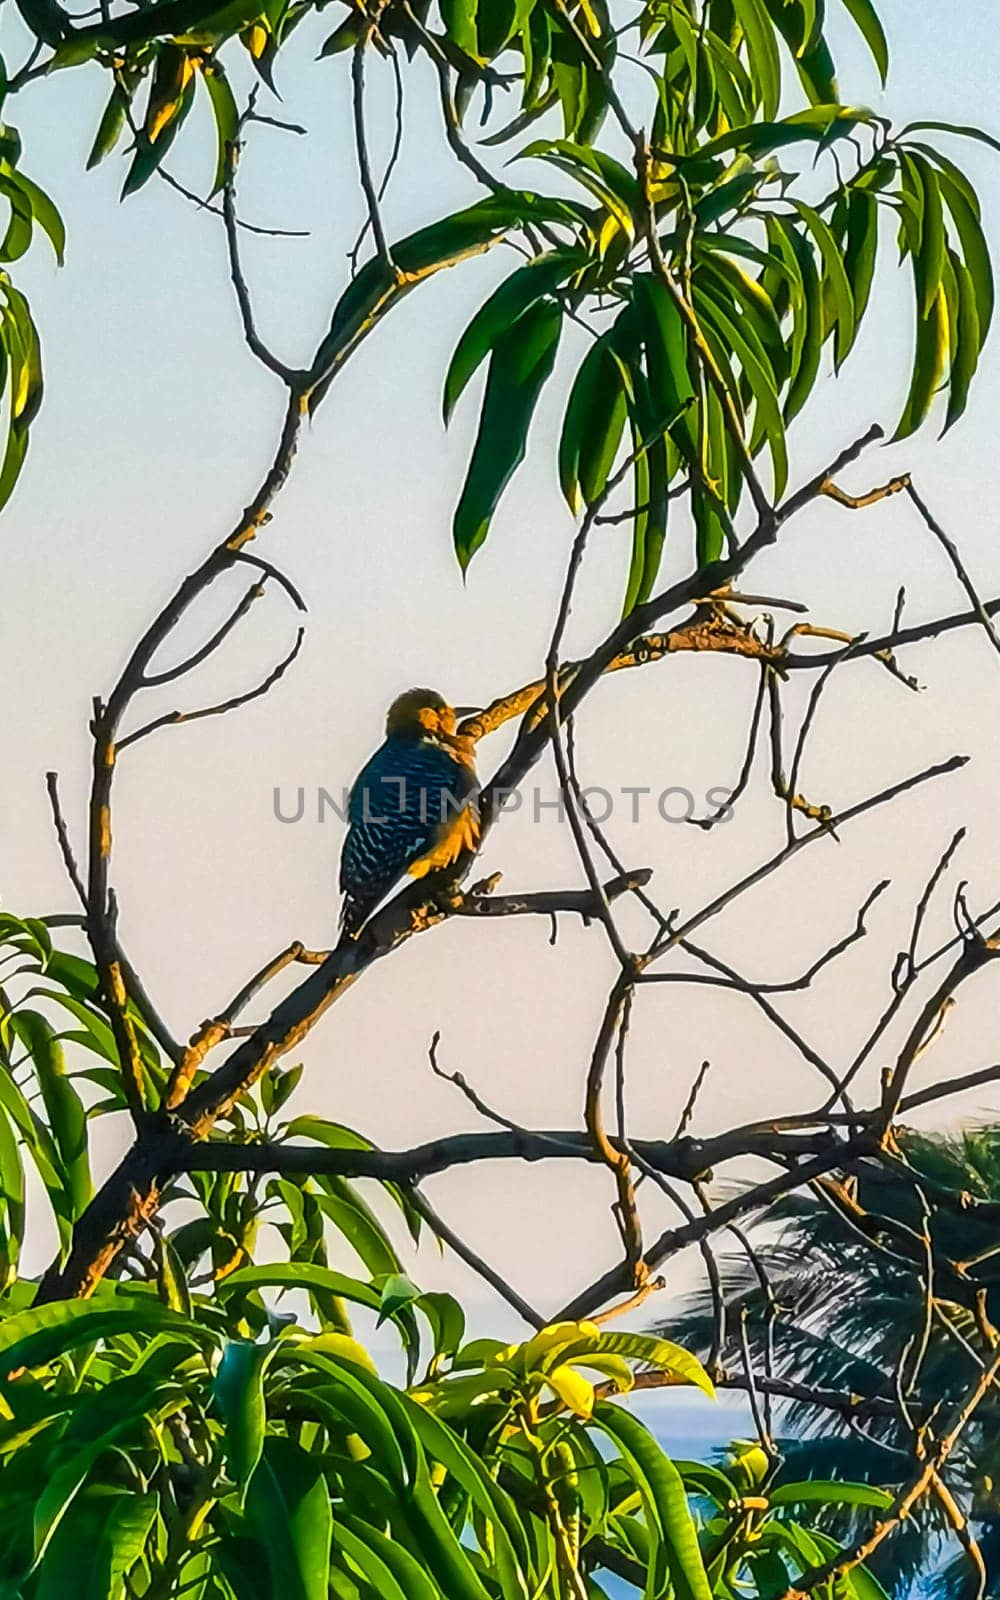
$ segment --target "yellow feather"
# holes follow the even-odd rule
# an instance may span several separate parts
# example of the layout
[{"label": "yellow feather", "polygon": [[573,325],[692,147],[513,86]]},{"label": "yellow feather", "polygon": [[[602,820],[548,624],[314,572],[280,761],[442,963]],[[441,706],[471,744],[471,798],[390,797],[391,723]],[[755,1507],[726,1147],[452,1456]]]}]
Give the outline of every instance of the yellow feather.
[{"label": "yellow feather", "polygon": [[445,821],[429,850],[408,866],[409,876],[420,877],[453,864],[465,851],[475,851],[479,841],[479,825],[477,816],[471,807],[466,807]]}]

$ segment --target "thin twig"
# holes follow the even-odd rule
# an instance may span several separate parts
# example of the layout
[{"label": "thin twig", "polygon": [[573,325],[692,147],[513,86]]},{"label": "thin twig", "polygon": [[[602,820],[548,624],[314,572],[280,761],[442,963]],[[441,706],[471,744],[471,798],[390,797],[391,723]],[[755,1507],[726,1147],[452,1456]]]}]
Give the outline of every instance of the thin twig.
[{"label": "thin twig", "polygon": [[434,1234],[444,1243],[448,1245],[461,1260],[494,1289],[497,1294],[521,1316],[524,1321],[537,1330],[546,1326],[546,1318],[521,1296],[491,1265],[456,1234],[440,1215],[422,1191],[415,1187],[409,1187],[409,1197],[414,1207]]},{"label": "thin twig", "polygon": [[252,689],[211,706],[185,711],[176,710],[159,716],[119,740],[117,748],[120,752],[163,727],[174,726],[229,712],[265,695],[282,677],[297,657],[305,636],[305,628],[299,628],[293,647],[264,680]]},{"label": "thin twig", "polygon": [[926,525],[945,551],[978,619],[995,651],[1000,655],[1000,638],[987,610],[963,562],[957,546],[933,515],[911,482],[906,481],[905,491]]},{"label": "thin twig", "polygon": [[368,145],[364,106],[364,57],[368,42],[368,30],[364,31],[354,48],[352,58],[352,100],[356,150],[360,180],[367,204],[369,220],[378,255],[390,272],[395,271],[381,215],[380,198],[372,174]]},{"label": "thin twig", "polygon": [[87,909],[87,893],[77,863],[70,838],[58,791],[58,773],[50,770],[46,775],[46,786],[56,834],[67,875],[84,908]]},{"label": "thin twig", "polygon": [[274,355],[257,332],[249,289],[243,271],[240,256],[235,191],[236,173],[240,155],[242,129],[254,103],[254,95],[238,126],[235,138],[226,145],[225,172],[222,190],[222,211],[228,252],[230,275],[240,314],[246,344],[256,358],[269,370],[289,385],[301,376]]},{"label": "thin twig", "polygon": [[247,613],[256,600],[262,597],[265,592],[265,587],[262,581],[250,587],[231,613],[206,643],[176,666],[158,672],[145,674],[142,680],[142,687],[153,687],[174,681],[198,666],[219,647]]}]

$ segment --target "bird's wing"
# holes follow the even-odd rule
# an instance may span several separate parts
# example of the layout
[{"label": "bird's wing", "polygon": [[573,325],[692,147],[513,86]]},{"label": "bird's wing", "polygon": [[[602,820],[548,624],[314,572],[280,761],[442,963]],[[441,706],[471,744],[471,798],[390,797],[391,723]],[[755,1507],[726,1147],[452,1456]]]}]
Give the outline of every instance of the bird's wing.
[{"label": "bird's wing", "polygon": [[438,746],[427,742],[395,744],[388,742],[370,759],[356,781],[349,799],[350,826],[342,854],[340,879],[342,892],[356,892],[359,885],[379,887],[379,897],[397,877],[432,844],[441,827],[476,791],[475,775]]}]

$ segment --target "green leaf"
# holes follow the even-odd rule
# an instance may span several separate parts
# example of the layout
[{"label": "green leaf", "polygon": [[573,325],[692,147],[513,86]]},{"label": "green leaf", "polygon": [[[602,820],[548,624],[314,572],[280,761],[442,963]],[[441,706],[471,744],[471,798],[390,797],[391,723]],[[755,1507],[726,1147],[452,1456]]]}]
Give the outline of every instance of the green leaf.
[{"label": "green leaf", "polygon": [[9,262],[19,259],[30,246],[33,228],[33,216],[30,202],[23,192],[16,176],[0,173],[0,191],[10,203],[11,211],[8,226],[0,246],[0,261]]},{"label": "green leaf", "polygon": [[443,404],[444,420],[447,425],[459,397],[478,368],[500,341],[510,335],[519,317],[541,297],[550,293],[587,259],[582,251],[567,250],[546,253],[508,277],[490,296],[465,329],[453,354],[445,380]]},{"label": "green leaf", "polygon": [[481,1371],[450,1376],[437,1380],[431,1385],[419,1387],[413,1391],[415,1397],[437,1415],[445,1417],[454,1416],[461,1419],[467,1416],[470,1404],[485,1396],[497,1397],[508,1394],[516,1387],[516,1378],[511,1372],[499,1367],[492,1367]]},{"label": "green leaf", "polygon": [[382,1287],[379,1306],[378,1325],[395,1316],[400,1309],[410,1306],[420,1298],[421,1292],[406,1276],[400,1273],[395,1273],[388,1278]]},{"label": "green leaf", "polygon": [[[714,1600],[700,1552],[697,1534],[680,1474],[642,1423],[623,1410],[605,1402],[595,1405],[594,1420],[618,1447],[641,1493],[648,1522],[660,1537],[675,1600]],[[656,1557],[652,1542],[650,1556],[651,1565]]]},{"label": "green leaf", "polygon": [[327,38],[318,53],[317,59],[325,59],[355,47],[361,39],[367,26],[364,14],[360,11],[351,11]]},{"label": "green leaf", "polygon": [[221,62],[214,57],[204,67],[202,77],[211,103],[216,126],[217,140],[217,159],[211,194],[217,194],[224,185],[227,169],[229,148],[237,138],[239,115],[234,96]]},{"label": "green leaf", "polygon": [[17,172],[16,181],[27,201],[34,219],[49,239],[59,265],[64,263],[66,236],[63,220],[55,204],[43,190],[23,173]]},{"label": "green leaf", "polygon": [[868,1507],[884,1511],[893,1504],[893,1494],[874,1485],[830,1480],[810,1479],[805,1481],[782,1484],[768,1493],[772,1508],[801,1504],[844,1505]]},{"label": "green leaf", "polygon": [[[296,1260],[285,1264],[265,1265],[240,1268],[217,1283],[217,1293],[224,1301],[234,1294],[266,1288],[301,1289],[324,1295],[342,1298],[378,1311],[383,1300],[377,1289],[352,1277],[315,1263]],[[417,1339],[412,1315],[407,1304],[401,1304],[389,1314],[397,1327],[403,1344],[413,1355]]]},{"label": "green leaf", "polygon": [[323,1376],[326,1388],[345,1423],[365,1441],[378,1461],[380,1474],[403,1491],[412,1483],[416,1467],[417,1442],[401,1405],[398,1394],[357,1363],[325,1348],[326,1336],[321,1334],[314,1339],[281,1341],[275,1359],[275,1368],[298,1367],[312,1368]]},{"label": "green leaf", "polygon": [[508,1496],[494,1481],[489,1471],[470,1448],[438,1418],[404,1395],[402,1401],[406,1414],[425,1450],[434,1461],[445,1467],[451,1478],[461,1486],[490,1525],[489,1543],[502,1593],[516,1600],[525,1593],[521,1566],[530,1560],[529,1546],[521,1520]]},{"label": "green leaf", "polygon": [[901,131],[897,138],[903,139],[916,132],[925,131],[943,132],[966,138],[972,139],[985,144],[1000,153],[1000,140],[980,129],[972,126],[932,120],[920,120],[908,124]]},{"label": "green leaf", "polygon": [[435,1358],[454,1356],[461,1345],[465,1332],[465,1314],[460,1304],[452,1295],[442,1292],[429,1291],[421,1294],[415,1304],[427,1320],[433,1337]]},{"label": "green leaf", "polygon": [[851,188],[847,202],[847,233],[844,257],[844,264],[851,290],[857,323],[861,323],[869,302],[877,254],[879,229],[879,210],[877,198],[871,191]]},{"label": "green leaf", "polygon": [[21,1009],[12,1018],[13,1029],[30,1053],[53,1137],[64,1170],[75,1217],[79,1217],[92,1197],[93,1189],[90,1173],[86,1118],[80,1098],[66,1074],[62,1049],[50,1024],[41,1014],[27,1009]]},{"label": "green leaf", "polygon": [[591,381],[588,414],[583,418],[578,453],[579,483],[585,504],[592,507],[603,494],[612,471],[626,421],[628,400],[625,373],[614,348],[614,329],[611,334],[603,336],[594,347],[595,367]]},{"label": "green leaf", "polygon": [[844,5],[866,42],[877,66],[884,87],[887,78],[889,62],[888,47],[883,27],[871,0],[843,0]]},{"label": "green leaf", "polygon": [[157,1278],[157,1286],[162,1300],[169,1308],[186,1316],[191,1316],[192,1302],[183,1262],[169,1237],[161,1231],[154,1239],[154,1256]]},{"label": "green leaf", "polygon": [[926,316],[942,282],[945,254],[945,231],[941,192],[937,173],[924,157],[914,152],[900,152],[903,188],[913,194],[919,223],[914,264],[918,309],[920,316]]},{"label": "green leaf", "polygon": [[798,302],[790,349],[790,382],[783,409],[786,424],[799,412],[811,393],[818,373],[823,341],[823,312],[820,280],[813,252],[807,239],[785,216],[771,216],[767,223],[769,239],[785,264],[790,280],[798,283]]},{"label": "green leaf", "polygon": [[781,120],[755,123],[733,129],[708,142],[687,160],[678,162],[683,171],[685,167],[695,171],[709,161],[732,150],[742,150],[755,159],[802,140],[810,140],[826,148],[833,139],[849,137],[858,126],[870,124],[873,120],[871,112],[864,108],[842,106],[838,104],[821,104],[793,114]]},{"label": "green leaf", "polygon": [[82,1403],[75,1413],[69,1430],[60,1443],[59,1463],[48,1477],[32,1509],[33,1571],[40,1564],[56,1531],[100,1458],[130,1431],[144,1429],[146,1415],[162,1418],[182,1408],[187,1398],[179,1387],[150,1387],[145,1378],[122,1380],[99,1390]]},{"label": "green leaf", "polygon": [[711,1499],[718,1507],[724,1508],[739,1495],[739,1489],[729,1477],[720,1468],[704,1463],[675,1458],[674,1463],[689,1492]]},{"label": "green leaf", "polygon": [[312,370],[314,385],[308,403],[312,414],[327,391],[333,373],[385,311],[386,307],[408,294],[417,283],[498,241],[504,233],[535,221],[587,226],[587,211],[568,202],[505,189],[460,212],[420,230],[390,247],[394,264],[408,275],[408,281],[400,288],[395,274],[380,257],[371,260],[362,268],[335,306],[329,333],[320,345]]},{"label": "green leaf", "polygon": [[[318,1117],[307,1115],[295,1118],[287,1124],[285,1132],[288,1137],[307,1137],[330,1148],[368,1150],[372,1148],[372,1143],[354,1130]],[[403,1214],[410,1234],[416,1244],[420,1242],[422,1219],[405,1190],[390,1182],[381,1182],[380,1187],[391,1196]],[[324,1182],[322,1175],[317,1175],[317,1181]]]},{"label": "green leaf", "polygon": [[819,37],[813,49],[796,59],[796,65],[800,79],[812,104],[828,104],[837,98],[838,90],[834,62],[825,39]]},{"label": "green leaf", "polygon": [[10,410],[11,418],[11,434],[19,438],[22,448],[13,480],[7,484],[7,462],[0,473],[0,504],[5,503],[16,479],[27,443],[27,431],[38,412],[42,401],[43,385],[40,342],[26,298],[1,274],[0,280],[7,303],[3,317],[10,360],[11,378]]},{"label": "green leaf", "polygon": [[[459,1540],[432,1487],[422,1450],[419,1455],[419,1466],[411,1493],[414,1520],[419,1519],[419,1545],[421,1554],[448,1600],[492,1600],[491,1592],[480,1579],[472,1554]],[[503,1600],[528,1600],[527,1591],[521,1586],[512,1592],[508,1585],[501,1589]]]},{"label": "green leaf", "polygon": [[628,238],[632,238],[636,230],[635,219],[642,205],[642,195],[637,178],[615,159],[602,151],[566,140],[540,140],[527,146],[518,154],[518,159],[538,159],[550,163],[582,184],[605,208]]},{"label": "green leaf", "polygon": [[654,429],[670,422],[694,399],[695,391],[689,367],[687,334],[679,308],[666,286],[651,274],[637,274],[633,281],[633,295],[639,318],[646,354],[646,366]]},{"label": "green leaf", "polygon": [[948,405],[945,428],[950,428],[964,413],[971,382],[978,365],[982,342],[975,291],[971,275],[964,263],[955,256],[951,260],[956,282],[957,304],[957,320],[949,333],[952,352]]},{"label": "green leaf", "polygon": [[[630,413],[630,425],[634,459],[633,488],[635,510],[631,554],[622,614],[627,615],[651,593],[666,531],[667,512],[665,458],[666,442],[662,441],[646,450],[642,445],[649,426]],[[644,413],[649,412],[648,389],[644,374],[638,374],[644,393]],[[656,496],[654,500],[654,472],[651,465],[652,458],[656,458]]]},{"label": "green leaf", "polygon": [[[595,1353],[618,1355],[664,1371],[699,1389],[710,1398],[715,1398],[715,1388],[703,1365],[692,1353],[673,1341],[639,1333],[617,1332],[603,1332],[599,1338],[590,1342]],[[560,1360],[577,1362],[583,1359],[576,1344],[560,1351]]]},{"label": "green leaf", "polygon": [[597,383],[602,364],[602,352],[599,341],[595,341],[583,359],[572,384],[563,421],[558,450],[558,471],[561,490],[571,511],[576,515],[582,508],[583,502],[579,486],[579,462],[581,442],[586,421],[597,398]]},{"label": "green leaf", "polygon": [[75,1600],[123,1600],[124,1579],[142,1555],[160,1503],[157,1493],[128,1493],[96,1487],[82,1493],[58,1529],[42,1563],[36,1594],[37,1600],[63,1600],[71,1593]]},{"label": "green leaf", "polygon": [[192,75],[181,90],[171,108],[170,119],[155,138],[151,138],[144,132],[140,132],[134,156],[121,191],[121,198],[125,199],[138,191],[153,175],[169,151],[176,136],[193,106],[196,87],[196,76]]},{"label": "green leaf", "polygon": [[399,1259],[387,1236],[368,1206],[347,1180],[335,1178],[321,1178],[317,1180],[325,1191],[318,1199],[319,1207],[355,1252],[373,1277],[401,1270]]},{"label": "green leaf", "polygon": [[453,523],[454,543],[463,572],[484,541],[500,499],[525,454],[528,431],[542,387],[553,369],[562,323],[562,309],[545,300],[528,309],[517,322],[509,338],[493,352],[489,370],[476,442]]},{"label": "green leaf", "polygon": [[[780,499],[787,484],[788,462],[784,428],[777,396],[777,384],[762,352],[755,349],[746,335],[750,328],[745,317],[739,322],[720,307],[715,300],[702,298],[697,302],[700,318],[714,324],[720,337],[717,349],[721,368],[725,370],[725,357],[727,350],[736,356],[756,402],[759,425],[754,434],[766,433],[772,454],[775,499]],[[756,436],[751,442],[751,454],[756,448]]]},{"label": "green leaf", "polygon": [[266,1420],[263,1375],[269,1352],[268,1346],[254,1344],[246,1340],[231,1340],[226,1344],[213,1381],[213,1391],[225,1428],[225,1454],[229,1476],[242,1492],[257,1466],[263,1449]]},{"label": "green leaf", "polygon": [[479,47],[476,23],[477,0],[441,0],[440,6],[441,16],[447,35],[453,44],[465,54],[474,59],[479,57]]},{"label": "green leaf", "polygon": [[877,1579],[865,1567],[857,1567],[851,1573],[849,1579],[856,1600],[890,1600],[888,1593]]},{"label": "green leaf", "polygon": [[330,1497],[321,1469],[300,1446],[290,1439],[275,1435],[266,1439],[260,1461],[250,1481],[247,1493],[247,1508],[268,1555],[274,1593],[281,1594],[283,1600],[328,1600],[331,1537],[333,1524]]},{"label": "green leaf", "polygon": [[747,1566],[756,1586],[758,1600],[779,1600],[788,1590],[790,1583],[790,1576],[787,1567],[779,1555],[773,1551],[766,1551],[755,1553],[748,1551],[746,1557]]},{"label": "green leaf", "polygon": [[772,119],[776,114],[780,98],[781,84],[780,59],[771,21],[760,0],[733,0],[733,11],[744,33],[751,76],[756,86],[765,119]]},{"label": "green leaf", "polygon": [[89,1048],[113,1065],[118,1066],[118,1052],[113,1032],[104,1017],[98,1014],[91,1004],[77,999],[75,995],[68,994],[46,987],[39,986],[29,991],[28,998],[38,997],[50,1000],[57,1004],[80,1022],[90,1038]]},{"label": "green leaf", "polygon": [[976,208],[969,200],[964,189],[943,169],[938,173],[942,194],[957,231],[965,264],[970,273],[976,301],[981,340],[984,341],[992,321],[995,297],[993,272],[990,252]]},{"label": "green leaf", "polygon": [[0,1064],[0,1105],[31,1155],[33,1162],[45,1188],[55,1217],[61,1246],[65,1248],[72,1234],[71,1200],[67,1193],[59,1155],[48,1129],[35,1113],[7,1070]]},{"label": "green leaf", "polygon": [[25,1193],[24,1176],[18,1143],[4,1107],[0,1102],[0,1221],[5,1217],[0,1250],[0,1290],[5,1289],[14,1277],[24,1235],[25,1219]]},{"label": "green leaf", "polygon": [[388,1600],[441,1600],[441,1591],[407,1549],[380,1530],[345,1511],[339,1510],[333,1535],[335,1547],[349,1557],[371,1584],[375,1594]]},{"label": "green leaf", "polygon": [[311,1138],[329,1148],[351,1150],[372,1150],[371,1142],[355,1130],[319,1117],[307,1114],[292,1119],[285,1128],[286,1135],[290,1138],[300,1137]]},{"label": "green leaf", "polygon": [[84,1344],[125,1332],[152,1333],[168,1327],[198,1346],[212,1337],[208,1330],[172,1312],[154,1298],[125,1293],[115,1294],[103,1291],[90,1299],[51,1303],[18,1312],[0,1322],[0,1378],[13,1369],[43,1365]]},{"label": "green leaf", "polygon": [[[736,313],[748,328],[752,328],[752,336],[759,359],[771,370],[775,386],[779,388],[788,376],[788,356],[779,316],[772,297],[760,279],[752,276],[726,253],[714,248],[710,240],[706,240],[710,248],[700,253],[696,275],[704,282],[706,275],[713,291],[722,293],[726,302],[736,300]],[[736,244],[736,253],[746,254],[766,268],[771,267],[781,271],[781,263],[774,257],[751,246],[749,250],[741,249],[739,242],[726,240],[726,250]]]},{"label": "green leaf", "polygon": [[942,378],[948,351],[948,324],[946,300],[943,288],[939,287],[937,295],[928,315],[919,319],[917,324],[914,363],[909,393],[893,438],[896,442],[908,436],[918,428],[928,414],[933,398]]},{"label": "green leaf", "polygon": [[118,84],[115,84],[101,118],[86,164],[88,170],[93,169],[108,155],[118,142],[125,125],[125,117],[129,101]]},{"label": "green leaf", "polygon": [[857,329],[857,322],[851,287],[847,275],[841,249],[830,228],[817,211],[802,202],[796,202],[796,208],[818,246],[823,268],[822,290],[828,299],[829,311],[824,317],[823,338],[835,330],[835,366],[838,370],[853,346]]}]

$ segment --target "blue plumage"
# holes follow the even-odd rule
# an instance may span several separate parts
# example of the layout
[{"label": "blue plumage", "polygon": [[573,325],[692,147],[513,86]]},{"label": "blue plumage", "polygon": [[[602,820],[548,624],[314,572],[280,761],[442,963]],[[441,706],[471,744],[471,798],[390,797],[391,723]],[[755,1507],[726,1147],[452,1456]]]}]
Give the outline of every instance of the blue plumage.
[{"label": "blue plumage", "polygon": [[444,827],[476,793],[477,785],[472,766],[418,725],[388,736],[357,777],[349,798],[349,828],[340,861],[340,887],[344,897],[342,921],[346,934],[353,935],[400,876],[434,846]]}]

